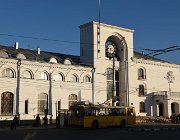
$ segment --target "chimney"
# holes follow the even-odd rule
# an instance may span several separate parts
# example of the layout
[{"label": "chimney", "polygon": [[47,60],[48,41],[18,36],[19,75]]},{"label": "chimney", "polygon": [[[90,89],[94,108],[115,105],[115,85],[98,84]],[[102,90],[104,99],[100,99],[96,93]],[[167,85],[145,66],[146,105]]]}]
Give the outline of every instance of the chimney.
[{"label": "chimney", "polygon": [[38,47],[37,50],[38,56],[40,53],[40,47]]},{"label": "chimney", "polygon": [[19,47],[18,41],[17,43],[16,41],[14,45],[15,49],[18,49]]},{"label": "chimney", "polygon": [[144,55],[144,51],[142,51],[142,55]]}]

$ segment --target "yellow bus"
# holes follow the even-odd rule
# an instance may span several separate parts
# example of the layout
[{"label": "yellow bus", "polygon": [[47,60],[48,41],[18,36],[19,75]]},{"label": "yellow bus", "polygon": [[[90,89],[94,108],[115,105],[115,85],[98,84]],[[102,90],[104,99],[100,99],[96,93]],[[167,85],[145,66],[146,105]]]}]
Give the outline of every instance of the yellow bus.
[{"label": "yellow bus", "polygon": [[74,105],[69,108],[69,112],[68,125],[82,128],[92,128],[96,129],[100,127],[108,127],[115,126],[124,127],[128,124],[134,124],[136,123],[136,119],[135,108],[133,107],[126,107],[110,106],[98,105],[94,105],[90,103],[86,102],[76,102]]}]

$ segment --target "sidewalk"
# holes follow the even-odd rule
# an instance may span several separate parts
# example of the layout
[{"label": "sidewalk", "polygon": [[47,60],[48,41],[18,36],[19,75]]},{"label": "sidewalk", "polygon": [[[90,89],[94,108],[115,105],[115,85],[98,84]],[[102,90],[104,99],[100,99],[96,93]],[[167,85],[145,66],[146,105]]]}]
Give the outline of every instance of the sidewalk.
[{"label": "sidewalk", "polygon": [[128,127],[128,130],[133,131],[180,131],[180,124],[168,123],[137,123],[139,124],[131,125]]},{"label": "sidewalk", "polygon": [[33,130],[38,129],[61,129],[64,127],[56,128],[56,126],[54,125],[50,125],[46,127],[48,128],[44,128],[44,127],[42,124],[40,127],[36,127],[28,125],[27,126],[23,126],[19,125],[21,126],[17,126],[16,129],[11,130],[9,125],[9,128],[8,126],[2,127],[0,127],[0,132],[3,131],[12,131],[23,130],[27,129],[25,130],[30,129],[32,130],[35,129]]}]

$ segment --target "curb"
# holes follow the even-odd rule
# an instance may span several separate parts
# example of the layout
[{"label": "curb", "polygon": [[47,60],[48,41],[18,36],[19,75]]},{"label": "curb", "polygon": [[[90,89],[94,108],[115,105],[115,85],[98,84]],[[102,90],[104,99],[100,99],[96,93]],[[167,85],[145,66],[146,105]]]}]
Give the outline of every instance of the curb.
[{"label": "curb", "polygon": [[148,131],[152,131],[156,132],[163,131],[180,131],[180,127],[166,128],[167,127],[163,128],[129,128],[128,131],[142,132],[143,131],[147,132]]}]

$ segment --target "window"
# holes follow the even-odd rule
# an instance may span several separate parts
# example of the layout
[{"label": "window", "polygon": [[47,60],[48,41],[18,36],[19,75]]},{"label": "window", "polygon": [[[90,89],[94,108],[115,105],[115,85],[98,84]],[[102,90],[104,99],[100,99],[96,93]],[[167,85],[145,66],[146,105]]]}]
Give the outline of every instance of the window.
[{"label": "window", "polygon": [[67,59],[65,59],[64,62],[64,64],[72,64],[71,60]]},{"label": "window", "polygon": [[38,114],[47,114],[48,112],[48,95],[46,93],[42,93],[38,95]]},{"label": "window", "polygon": [[128,116],[133,116],[134,115],[133,111],[134,112],[132,108],[127,108],[127,112]]},{"label": "window", "polygon": [[65,81],[65,77],[63,73],[58,73],[60,74],[54,75],[54,80],[57,81]]},{"label": "window", "polygon": [[107,76],[106,74],[107,84],[107,99],[112,99],[114,93],[113,92],[113,69],[111,68],[107,68],[106,71]]},{"label": "window", "polygon": [[41,72],[41,79],[46,80],[48,80],[48,73],[46,72]]},{"label": "window", "polygon": [[145,111],[145,103],[144,102],[140,102],[140,113],[144,113]]},{"label": "window", "polygon": [[75,74],[74,73],[71,77],[70,81],[75,82],[79,82],[78,76]]},{"label": "window", "polygon": [[56,58],[52,57],[50,60],[51,63],[57,63],[58,62]]},{"label": "window", "polygon": [[113,81],[107,81],[107,99],[112,99],[113,91]]},{"label": "window", "polygon": [[1,50],[0,53],[0,57],[3,58],[8,58],[9,56],[7,52]]},{"label": "window", "polygon": [[138,69],[138,80],[145,80],[146,78],[146,74],[144,69],[143,68],[139,68],[141,69]]},{"label": "window", "polygon": [[83,82],[88,83],[92,82],[91,81],[91,80],[89,76],[85,76],[83,79]]},{"label": "window", "polygon": [[32,73],[28,70],[27,70],[23,72],[22,77],[23,78],[29,79],[33,79]]},{"label": "window", "polygon": [[106,75],[107,79],[108,80],[113,80],[113,69],[111,68],[107,68],[106,71],[107,77]]},{"label": "window", "polygon": [[1,115],[13,115],[13,97],[14,99],[13,93],[9,92],[5,92],[1,94]]},{"label": "window", "polygon": [[145,90],[144,85],[139,85],[139,96],[144,96],[145,94]]},{"label": "window", "polygon": [[24,54],[20,53],[17,55],[17,58],[24,59],[26,59],[26,56]]},{"label": "window", "polygon": [[69,100],[69,106],[72,106],[76,101],[77,103],[77,95],[73,94],[71,94],[71,96],[70,94],[68,98]]},{"label": "window", "polygon": [[25,114],[28,114],[28,100],[25,100]]},{"label": "window", "polygon": [[[119,97],[118,99],[117,97],[117,101],[121,101],[120,100],[119,87],[119,71],[117,69],[115,72],[115,87],[114,87],[116,92],[116,96]],[[119,105],[119,104],[118,103],[118,105]]]},{"label": "window", "polygon": [[15,76],[13,70],[9,68],[8,68],[4,70],[3,69],[2,76],[3,77],[15,78]]},{"label": "window", "polygon": [[57,104],[58,106],[57,107],[59,111],[61,108],[61,101],[58,101]]}]

